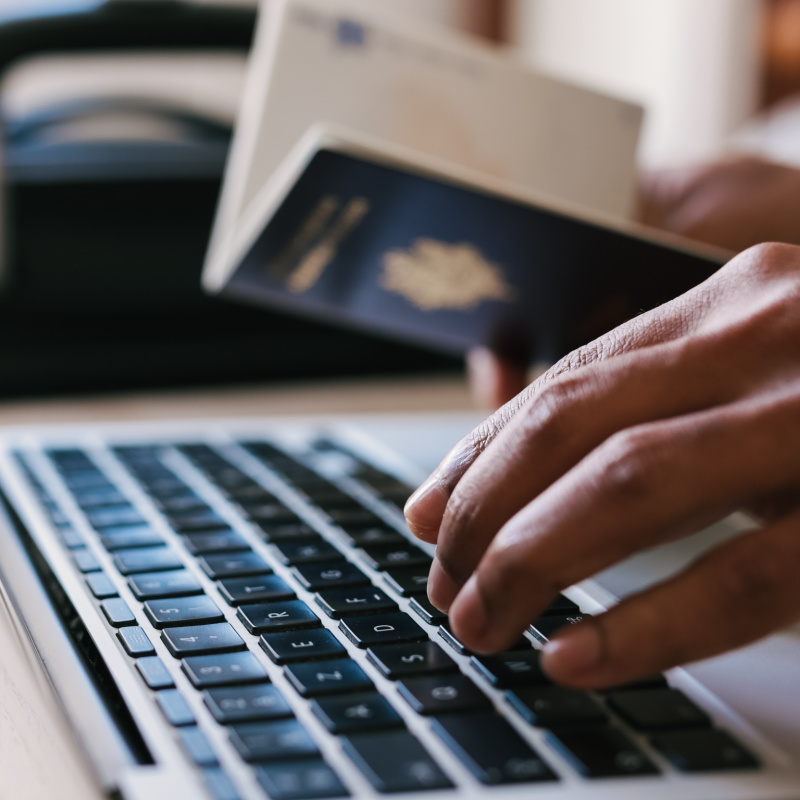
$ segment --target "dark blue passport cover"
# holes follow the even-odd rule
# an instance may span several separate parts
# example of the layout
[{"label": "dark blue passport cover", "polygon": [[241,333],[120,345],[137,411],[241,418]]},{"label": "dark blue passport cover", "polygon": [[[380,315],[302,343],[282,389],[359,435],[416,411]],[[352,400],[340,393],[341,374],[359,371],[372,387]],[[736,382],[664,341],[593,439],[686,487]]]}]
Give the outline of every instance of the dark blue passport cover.
[{"label": "dark blue passport cover", "polygon": [[319,150],[226,284],[224,294],[414,342],[450,352],[463,352],[478,343],[502,350],[525,351],[530,359],[550,361],[633,316],[675,297],[707,278],[721,263],[542,208],[328,150]]}]

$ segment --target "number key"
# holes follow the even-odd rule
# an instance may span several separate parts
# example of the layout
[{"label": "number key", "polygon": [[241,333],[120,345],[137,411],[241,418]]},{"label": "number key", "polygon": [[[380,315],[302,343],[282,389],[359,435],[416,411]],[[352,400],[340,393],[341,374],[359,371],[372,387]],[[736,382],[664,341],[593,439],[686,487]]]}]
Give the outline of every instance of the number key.
[{"label": "number key", "polygon": [[224,616],[214,602],[205,595],[196,596],[166,600],[149,601],[144,604],[145,613],[156,628],[172,627],[189,623],[201,624],[224,621]]},{"label": "number key", "polygon": [[226,685],[256,683],[268,680],[267,671],[251,652],[237,652],[224,654],[190,657],[183,662],[182,669],[196,688],[201,689],[218,686]]},{"label": "number key", "polygon": [[171,654],[177,658],[181,658],[188,655],[198,655],[219,652],[227,652],[244,649],[246,644],[232,626],[228,623],[217,623],[208,625],[168,628],[162,631],[161,637]]}]

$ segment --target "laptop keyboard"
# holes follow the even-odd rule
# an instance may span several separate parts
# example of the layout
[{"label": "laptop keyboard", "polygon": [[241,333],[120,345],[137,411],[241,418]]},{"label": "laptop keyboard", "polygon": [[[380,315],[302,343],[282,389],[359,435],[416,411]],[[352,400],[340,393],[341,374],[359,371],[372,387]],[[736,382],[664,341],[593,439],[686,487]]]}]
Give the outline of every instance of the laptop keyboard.
[{"label": "laptop keyboard", "polygon": [[[94,450],[52,449],[43,454],[17,453],[17,459],[107,625],[189,759],[201,770],[210,794],[220,800],[233,800],[257,785],[273,800],[345,797],[360,791],[345,778],[353,766],[378,793],[446,790],[464,781],[447,766],[451,758],[480,784],[537,784],[577,778],[592,779],[757,768],[758,759],[661,675],[602,694],[577,691],[550,684],[539,666],[539,647],[555,630],[582,617],[579,607],[561,595],[510,651],[490,656],[472,655],[424,593],[431,556],[408,537],[400,511],[412,488],[331,439],[318,439],[307,452],[294,455],[270,441],[136,445]],[[231,777],[239,761],[249,765],[256,780],[242,790]],[[328,460],[347,467],[334,478],[318,466]],[[444,762],[430,742],[435,740],[447,750]],[[220,725],[227,736],[210,735]]]}]

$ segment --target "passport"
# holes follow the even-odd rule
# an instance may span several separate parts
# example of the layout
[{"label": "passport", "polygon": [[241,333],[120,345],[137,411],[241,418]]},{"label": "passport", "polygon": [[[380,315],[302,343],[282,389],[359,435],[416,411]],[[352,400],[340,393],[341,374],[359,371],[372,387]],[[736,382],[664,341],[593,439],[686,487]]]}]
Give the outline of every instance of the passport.
[{"label": "passport", "polygon": [[460,182],[336,147],[320,147],[312,152],[230,274],[222,294],[458,354],[480,344],[501,351],[525,352],[531,361],[551,361],[622,322],[684,292],[717,270],[723,260],[716,254],[675,246],[643,235]]}]

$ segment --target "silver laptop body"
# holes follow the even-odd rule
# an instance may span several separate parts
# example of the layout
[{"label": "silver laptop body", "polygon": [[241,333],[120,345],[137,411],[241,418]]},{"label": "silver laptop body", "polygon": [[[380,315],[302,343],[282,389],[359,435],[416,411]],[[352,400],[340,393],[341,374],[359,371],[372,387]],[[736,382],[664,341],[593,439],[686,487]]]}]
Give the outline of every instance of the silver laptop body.
[{"label": "silver laptop body", "polygon": [[[536,672],[536,651],[554,623],[601,610],[620,597],[679,568],[710,545],[743,529],[735,518],[687,542],[649,552],[565,593],[560,611],[539,621],[503,663],[472,659],[424,606],[424,577],[431,550],[409,539],[400,509],[404,497],[475,420],[467,415],[349,419],[261,420],[6,429],[0,451],[0,487],[5,505],[0,523],[0,579],[8,611],[35,658],[103,792],[131,800],[169,798],[275,798],[375,797],[389,792],[421,799],[450,797],[607,798],[759,799],[800,797],[800,633],[792,629],[745,649],[618,692],[564,698]],[[680,705],[679,713],[651,711],[666,698]]]}]

